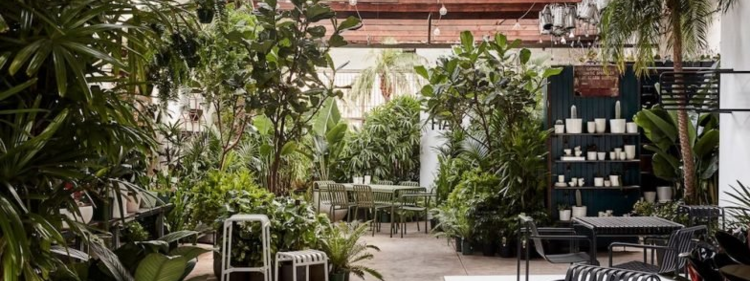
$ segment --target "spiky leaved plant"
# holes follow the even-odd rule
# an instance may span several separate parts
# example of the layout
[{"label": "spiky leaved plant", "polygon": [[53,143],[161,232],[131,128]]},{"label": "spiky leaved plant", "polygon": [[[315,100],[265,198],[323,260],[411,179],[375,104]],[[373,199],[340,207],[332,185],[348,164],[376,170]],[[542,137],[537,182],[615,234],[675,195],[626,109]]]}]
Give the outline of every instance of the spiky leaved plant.
[{"label": "spiky leaved plant", "polygon": [[357,263],[361,261],[373,259],[374,255],[367,250],[370,249],[381,251],[378,247],[359,241],[360,237],[367,231],[367,224],[354,222],[350,224],[342,222],[335,224],[331,224],[328,230],[322,236],[320,240],[320,249],[327,254],[331,267],[330,274],[345,273],[352,273],[364,280],[365,272],[379,280],[383,280],[382,274],[375,270],[366,266]]}]

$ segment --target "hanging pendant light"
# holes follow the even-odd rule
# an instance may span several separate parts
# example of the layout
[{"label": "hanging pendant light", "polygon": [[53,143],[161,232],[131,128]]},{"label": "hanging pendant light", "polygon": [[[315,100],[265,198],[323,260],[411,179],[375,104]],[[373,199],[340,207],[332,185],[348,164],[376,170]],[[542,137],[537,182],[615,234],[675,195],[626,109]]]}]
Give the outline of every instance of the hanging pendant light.
[{"label": "hanging pendant light", "polygon": [[553,26],[553,19],[551,9],[549,5],[548,5],[544,7],[544,8],[540,13],[539,20],[545,30],[551,30]]},{"label": "hanging pendant light", "polygon": [[516,20],[516,21],[512,28],[513,30],[517,30],[521,29],[521,25],[519,21],[520,20]]},{"label": "hanging pendant light", "polygon": [[574,29],[575,29],[576,25],[576,19],[575,14],[576,16],[576,10],[575,6],[571,5],[566,7],[565,8],[565,14],[564,19],[565,17],[565,28],[569,30]]},{"label": "hanging pendant light", "polygon": [[553,26],[557,28],[563,28],[565,25],[565,18],[566,10],[564,6],[560,5],[554,5],[556,6],[552,8],[553,22]]}]

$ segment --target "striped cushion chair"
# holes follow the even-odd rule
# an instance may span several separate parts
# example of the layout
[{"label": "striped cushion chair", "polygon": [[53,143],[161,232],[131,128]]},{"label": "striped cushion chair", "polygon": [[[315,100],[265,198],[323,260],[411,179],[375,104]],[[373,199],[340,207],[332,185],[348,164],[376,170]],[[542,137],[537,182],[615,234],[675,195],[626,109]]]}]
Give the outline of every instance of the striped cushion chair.
[{"label": "striped cushion chair", "polygon": [[[707,228],[703,225],[679,229],[673,231],[670,236],[666,246],[648,245],[616,242],[609,245],[609,266],[617,268],[654,273],[677,273],[686,265],[686,260],[678,256],[682,253],[689,253],[696,245],[694,238],[700,235],[705,235]],[[612,249],[617,246],[622,246],[640,248],[644,249],[644,260],[627,262],[622,264],[612,265]],[[657,250],[665,251],[657,266],[653,264],[653,256],[652,263],[648,263],[646,249]]]},{"label": "striped cushion chair", "polygon": [[607,268],[596,266],[581,264],[573,264],[567,271],[564,281],[661,281],[660,277],[655,273],[644,272],[615,268]]},{"label": "striped cushion chair", "polygon": [[393,185],[393,181],[385,180],[376,180],[375,182],[374,180],[374,185]]},{"label": "striped cushion chair", "polygon": [[419,183],[414,181],[403,181],[398,183],[400,184],[398,185],[403,186],[415,186],[415,187],[419,186]]}]

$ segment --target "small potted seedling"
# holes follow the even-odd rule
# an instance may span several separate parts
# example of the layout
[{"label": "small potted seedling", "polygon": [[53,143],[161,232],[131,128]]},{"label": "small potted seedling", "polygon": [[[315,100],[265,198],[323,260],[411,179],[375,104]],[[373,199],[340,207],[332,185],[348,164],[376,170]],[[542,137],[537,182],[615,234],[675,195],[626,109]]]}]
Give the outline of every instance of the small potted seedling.
[{"label": "small potted seedling", "polygon": [[571,211],[569,208],[568,204],[562,203],[558,205],[559,217],[561,221],[570,221],[571,219]]},{"label": "small potted seedling", "polygon": [[624,133],[625,133],[626,121],[625,119],[621,118],[621,106],[620,101],[617,101],[615,105],[615,119],[610,120],[610,125],[611,133],[619,134]]},{"label": "small potted seedling", "polygon": [[572,217],[586,217],[587,211],[587,207],[582,204],[582,198],[581,191],[580,189],[576,189],[575,194],[576,206],[572,206]]},{"label": "small potted seedling", "polygon": [[583,132],[582,131],[582,119],[578,118],[576,105],[572,105],[570,111],[570,118],[566,119],[565,124],[566,122],[565,126],[567,131],[567,133],[576,134]]},{"label": "small potted seedling", "polygon": [[554,129],[555,134],[563,134],[565,131],[565,126],[562,120],[557,120],[555,124]]}]

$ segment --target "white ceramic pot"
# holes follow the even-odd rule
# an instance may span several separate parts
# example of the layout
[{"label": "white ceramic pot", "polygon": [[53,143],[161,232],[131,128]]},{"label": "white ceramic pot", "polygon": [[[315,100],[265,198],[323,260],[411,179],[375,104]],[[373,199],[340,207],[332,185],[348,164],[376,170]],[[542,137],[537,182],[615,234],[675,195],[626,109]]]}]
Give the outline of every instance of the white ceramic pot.
[{"label": "white ceramic pot", "polygon": [[604,186],[606,187],[610,187],[611,185],[611,181],[609,180],[604,180]]},{"label": "white ceramic pot", "polygon": [[672,188],[669,186],[660,186],[656,188],[656,192],[658,197],[658,202],[663,203],[671,201],[672,197]]},{"label": "white ceramic pot", "polygon": [[587,207],[585,206],[577,207],[579,206],[573,206],[572,209],[572,217],[586,217],[587,215]]},{"label": "white ceramic pot", "polygon": [[127,201],[128,203],[127,191],[124,190],[120,192],[120,197],[119,201],[115,196],[116,196],[114,191],[113,190],[111,195],[113,199],[112,200],[112,218],[122,218],[126,216],[127,216]]},{"label": "white ceramic pot", "polygon": [[571,210],[560,210],[559,213],[559,217],[561,221],[570,221],[571,219]]},{"label": "white ceramic pot", "polygon": [[638,131],[638,127],[636,123],[632,122],[628,122],[626,125],[626,129],[627,133],[637,133]]},{"label": "white ceramic pot", "polygon": [[565,125],[556,125],[555,124],[554,129],[555,134],[563,134],[565,131]]},{"label": "white ceramic pot", "polygon": [[644,199],[649,203],[654,203],[656,199],[656,192],[652,191],[646,191],[648,192],[644,192]]},{"label": "white ceramic pot", "polygon": [[626,152],[626,157],[628,160],[632,160],[635,159],[636,155],[636,146],[634,145],[625,145],[624,148],[625,154]]},{"label": "white ceramic pot", "polygon": [[364,176],[363,182],[365,185],[369,185],[371,182],[371,176],[369,175],[365,175],[367,176]]},{"label": "white ceramic pot", "polygon": [[604,178],[600,177],[595,177],[594,180],[594,186],[596,187],[600,187],[604,185]]},{"label": "white ceramic pot", "polygon": [[593,121],[588,121],[587,124],[587,132],[590,133],[595,133],[596,131],[596,123]]},{"label": "white ceramic pot", "polygon": [[578,134],[582,132],[582,119],[565,119],[565,126],[568,134],[569,133],[574,134]]},{"label": "white ceramic pot", "polygon": [[611,186],[616,186],[614,187],[621,186],[621,184],[620,180],[619,175],[610,175],[609,177],[611,184]]},{"label": "white ceramic pot", "polygon": [[137,212],[140,208],[140,204],[141,198],[139,194],[135,194],[137,195],[132,195],[127,197],[127,201],[126,208],[128,213],[133,213]]},{"label": "white ceramic pot", "polygon": [[559,175],[558,174],[557,179],[559,183],[564,183],[565,181],[565,175]]},{"label": "white ceramic pot", "polygon": [[606,119],[604,118],[598,118],[594,119],[596,130],[597,133],[604,133],[606,130]]},{"label": "white ceramic pot", "polygon": [[[79,206],[79,210],[82,216],[78,216],[64,208],[60,209],[60,214],[68,217],[69,219],[87,224],[92,220],[93,216],[93,206]],[[67,223],[63,221],[62,227],[67,229],[69,227]]]},{"label": "white ceramic pot", "polygon": [[610,122],[610,129],[611,133],[619,134],[620,133],[625,133],[626,120],[624,119],[611,119]]},{"label": "white ceramic pot", "polygon": [[598,160],[602,161],[606,160],[606,154],[608,153],[604,152],[599,152],[597,153],[598,157]]},{"label": "white ceramic pot", "polygon": [[610,160],[617,160],[618,156],[619,155],[615,152],[609,152]]},{"label": "white ceramic pot", "polygon": [[620,152],[618,156],[619,159],[621,160],[625,160],[627,159],[627,155],[626,152],[622,151],[624,152]]},{"label": "white ceramic pot", "polygon": [[591,161],[595,161],[597,158],[597,152],[595,151],[591,151],[587,152],[587,160]]}]

